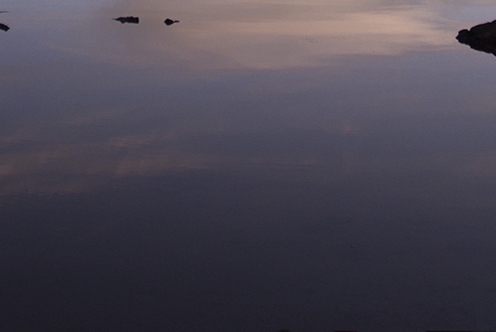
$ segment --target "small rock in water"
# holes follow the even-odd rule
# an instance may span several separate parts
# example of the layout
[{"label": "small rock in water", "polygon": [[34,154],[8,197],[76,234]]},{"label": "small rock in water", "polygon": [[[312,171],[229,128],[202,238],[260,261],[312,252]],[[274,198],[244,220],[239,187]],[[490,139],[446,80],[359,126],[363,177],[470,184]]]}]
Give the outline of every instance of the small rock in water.
[{"label": "small rock in water", "polygon": [[163,22],[168,26],[169,26],[175,23],[179,23],[179,21],[177,20],[173,20],[168,18]]},{"label": "small rock in water", "polygon": [[127,16],[129,17],[120,17],[112,19],[121,22],[122,24],[126,23],[130,23],[137,24],[139,23],[139,17]]},{"label": "small rock in water", "polygon": [[0,30],[7,31],[11,28],[6,25],[1,23],[0,24]]}]

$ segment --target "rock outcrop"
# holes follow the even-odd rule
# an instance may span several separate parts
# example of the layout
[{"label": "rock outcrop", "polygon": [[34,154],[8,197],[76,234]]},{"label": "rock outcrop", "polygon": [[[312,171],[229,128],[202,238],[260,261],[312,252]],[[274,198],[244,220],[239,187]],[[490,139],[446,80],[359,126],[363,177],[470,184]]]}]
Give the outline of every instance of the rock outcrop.
[{"label": "rock outcrop", "polygon": [[474,26],[470,30],[464,29],[459,32],[456,38],[460,43],[468,45],[473,49],[484,52],[492,54],[496,56],[496,19],[495,21]]}]

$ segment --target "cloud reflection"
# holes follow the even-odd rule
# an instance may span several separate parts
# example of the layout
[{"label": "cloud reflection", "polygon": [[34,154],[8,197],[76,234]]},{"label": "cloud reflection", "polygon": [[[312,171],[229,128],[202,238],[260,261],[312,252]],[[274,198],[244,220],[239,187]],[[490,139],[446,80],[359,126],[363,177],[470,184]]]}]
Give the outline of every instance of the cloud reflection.
[{"label": "cloud reflection", "polygon": [[[30,191],[61,192],[85,190],[113,177],[153,174],[194,169],[265,167],[281,170],[312,169],[319,176],[338,178],[352,174],[406,172],[460,170],[479,170],[472,154],[459,159],[451,153],[462,146],[457,132],[442,132],[442,128],[452,128],[452,119],[447,110],[461,113],[475,109],[474,102],[482,103],[481,92],[468,101],[454,98],[471,92],[453,80],[450,88],[444,76],[455,68],[443,61],[434,67],[432,54],[423,59],[412,51],[444,49],[454,43],[452,31],[445,31],[444,21],[431,6],[409,6],[396,2],[335,2],[247,3],[218,1],[210,4],[173,2],[165,8],[163,3],[150,1],[145,4],[122,2],[112,7],[101,8],[89,21],[83,18],[54,37],[43,37],[43,49],[71,56],[61,58],[51,57],[41,65],[0,67],[2,89],[6,92],[2,105],[8,109],[0,138],[0,177],[2,193]],[[140,16],[140,24],[132,26],[116,24],[110,18],[129,14]],[[480,141],[491,141],[491,128],[480,132],[462,121],[455,127],[478,132]],[[163,19],[169,16],[182,20],[173,30],[165,26]],[[348,55],[360,55],[362,65],[359,69]],[[336,59],[340,59],[339,66],[328,66]],[[492,95],[488,95],[486,104],[492,104]]]},{"label": "cloud reflection", "polygon": [[[78,38],[72,46],[60,46],[63,50],[104,61],[119,62],[123,64],[161,65],[203,70],[242,68],[276,69],[296,67],[312,67],[326,65],[336,56],[357,55],[392,55],[427,48],[445,48],[452,43],[452,32],[442,25],[448,22],[436,12],[435,7],[425,6],[408,6],[403,3],[393,2],[377,3],[355,2],[351,3],[314,1],[310,2],[295,1],[287,4],[271,1],[256,3],[217,1],[211,4],[174,2],[166,7],[161,2],[149,1],[145,4],[122,2],[113,7],[98,10],[99,20],[95,20],[92,32]],[[111,29],[103,20],[116,13],[131,13],[142,17],[142,29],[135,31]],[[157,24],[170,14],[182,19],[181,29],[166,31]],[[126,49],[117,51],[114,45],[125,45]]]}]

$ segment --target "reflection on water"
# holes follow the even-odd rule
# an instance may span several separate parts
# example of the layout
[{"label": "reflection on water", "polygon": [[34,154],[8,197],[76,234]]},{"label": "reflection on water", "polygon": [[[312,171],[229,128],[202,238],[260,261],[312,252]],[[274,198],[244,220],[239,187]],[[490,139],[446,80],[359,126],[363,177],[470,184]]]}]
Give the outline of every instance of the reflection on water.
[{"label": "reflection on water", "polygon": [[[74,3],[50,0],[43,9],[39,3],[20,6],[18,2],[7,1],[9,25],[17,27],[1,37],[0,60],[0,235],[2,267],[0,330],[176,331],[277,331],[284,327],[292,331],[354,330],[367,331],[496,330],[496,290],[494,280],[496,181],[494,61],[460,46],[453,37],[461,28],[490,20],[496,6],[466,2],[370,1],[210,1],[85,1]],[[139,19],[139,24],[118,24],[109,18]],[[182,21],[170,29],[163,25],[176,22],[170,16]]]}]

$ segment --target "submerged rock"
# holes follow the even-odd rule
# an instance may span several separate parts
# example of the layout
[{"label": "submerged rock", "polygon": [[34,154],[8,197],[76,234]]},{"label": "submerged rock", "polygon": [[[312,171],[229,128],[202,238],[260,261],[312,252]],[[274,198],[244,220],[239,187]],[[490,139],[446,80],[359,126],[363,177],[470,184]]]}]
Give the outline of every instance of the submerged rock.
[{"label": "submerged rock", "polygon": [[179,23],[179,21],[177,20],[173,20],[168,18],[163,22],[168,26],[169,26],[175,23]]},{"label": "submerged rock", "polygon": [[137,24],[139,23],[139,17],[127,16],[129,17],[120,17],[112,19],[121,22],[122,24],[126,23],[130,23]]},{"label": "submerged rock", "polygon": [[7,31],[11,28],[10,27],[4,24],[0,23],[0,30]]},{"label": "submerged rock", "polygon": [[495,21],[482,24],[474,26],[470,30],[464,29],[459,32],[456,38],[460,43],[468,45],[473,49],[484,52],[492,54],[496,56],[496,19]]}]

